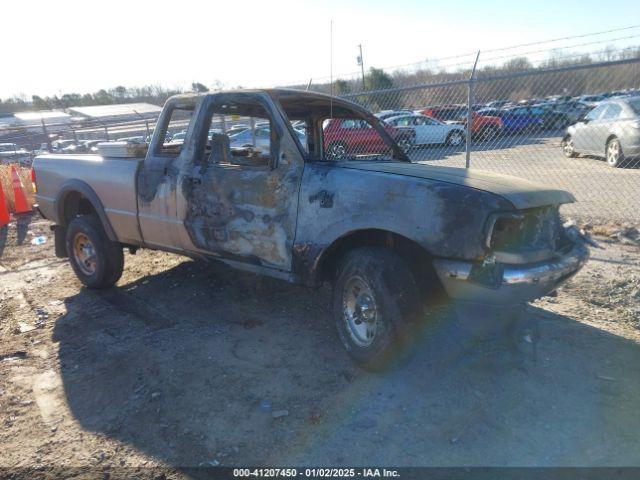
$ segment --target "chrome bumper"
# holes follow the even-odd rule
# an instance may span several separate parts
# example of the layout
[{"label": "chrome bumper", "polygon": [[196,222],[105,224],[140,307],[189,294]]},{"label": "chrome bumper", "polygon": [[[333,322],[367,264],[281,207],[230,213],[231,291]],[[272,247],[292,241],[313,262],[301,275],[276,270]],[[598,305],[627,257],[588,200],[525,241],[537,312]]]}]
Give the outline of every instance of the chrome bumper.
[{"label": "chrome bumper", "polygon": [[[585,247],[576,244],[569,252],[563,255],[546,261],[524,265],[496,264],[486,268],[479,264],[465,261],[438,259],[434,261],[434,266],[443,286],[451,298],[462,301],[493,305],[511,305],[523,303],[541,297],[557,288],[560,284],[579,271],[589,257],[589,252]],[[487,268],[491,269],[488,275],[482,270]]]}]

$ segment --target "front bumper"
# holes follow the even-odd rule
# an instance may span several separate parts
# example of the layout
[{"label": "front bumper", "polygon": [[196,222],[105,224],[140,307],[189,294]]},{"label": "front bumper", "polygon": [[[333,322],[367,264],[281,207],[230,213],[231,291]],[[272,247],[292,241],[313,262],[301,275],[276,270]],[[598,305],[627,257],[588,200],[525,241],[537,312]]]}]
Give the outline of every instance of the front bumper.
[{"label": "front bumper", "polygon": [[554,290],[562,283],[579,271],[589,257],[589,252],[584,246],[575,244],[571,250],[564,254],[545,261],[523,265],[503,264],[497,263],[485,266],[474,262],[440,259],[434,260],[434,266],[446,292],[453,300],[490,305],[517,305],[536,299]]}]

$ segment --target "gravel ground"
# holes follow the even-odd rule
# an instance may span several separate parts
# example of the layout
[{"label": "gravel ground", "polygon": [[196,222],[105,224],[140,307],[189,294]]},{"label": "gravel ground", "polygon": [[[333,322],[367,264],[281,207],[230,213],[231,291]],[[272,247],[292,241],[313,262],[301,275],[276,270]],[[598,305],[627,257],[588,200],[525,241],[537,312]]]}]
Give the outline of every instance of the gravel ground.
[{"label": "gravel ground", "polygon": [[[65,260],[55,258],[47,221],[24,221],[8,226],[0,258],[0,467],[67,467],[132,468],[135,473],[153,466],[166,473],[197,465],[330,465],[459,466],[640,465],[640,345],[640,248],[613,240],[605,229],[593,228],[604,248],[594,249],[588,265],[554,296],[529,304],[526,315],[540,323],[541,337],[537,354],[516,355],[497,342],[469,343],[456,337],[454,316],[447,314],[425,327],[422,335],[417,337],[413,355],[396,368],[381,374],[365,373],[353,365],[343,351],[329,317],[329,289],[308,290],[215,265],[199,264],[176,255],[144,251],[126,257],[125,273],[116,288],[99,292],[83,289]],[[31,245],[31,238],[43,234],[49,239],[44,245]]]}]

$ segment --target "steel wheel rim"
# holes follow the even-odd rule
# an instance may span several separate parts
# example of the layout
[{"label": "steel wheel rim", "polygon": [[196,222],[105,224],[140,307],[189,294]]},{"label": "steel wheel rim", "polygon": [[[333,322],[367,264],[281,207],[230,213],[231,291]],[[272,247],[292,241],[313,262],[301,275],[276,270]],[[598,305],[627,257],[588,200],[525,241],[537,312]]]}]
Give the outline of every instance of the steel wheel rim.
[{"label": "steel wheel rim", "polygon": [[343,288],[342,296],[343,310],[343,320],[345,324],[346,330],[354,344],[363,348],[370,346],[374,341],[379,329],[377,306],[371,289],[365,280],[358,276],[355,276],[348,279]]},{"label": "steel wheel rim", "polygon": [[78,233],[74,238],[73,247],[73,254],[77,265],[84,274],[89,276],[95,273],[97,266],[97,258],[94,245],[86,235],[82,233]]},{"label": "steel wheel rim", "polygon": [[619,159],[620,153],[620,146],[617,141],[613,141],[609,143],[607,150],[607,160],[610,165],[616,165]]}]

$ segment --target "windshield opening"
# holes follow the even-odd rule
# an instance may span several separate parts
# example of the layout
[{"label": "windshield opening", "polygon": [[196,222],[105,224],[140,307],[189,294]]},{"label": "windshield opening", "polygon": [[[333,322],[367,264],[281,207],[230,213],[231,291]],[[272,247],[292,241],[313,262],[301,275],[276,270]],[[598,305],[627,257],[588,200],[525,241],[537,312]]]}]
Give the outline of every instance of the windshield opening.
[{"label": "windshield opening", "polygon": [[409,144],[412,131],[388,125],[369,113],[340,99],[331,99],[330,97],[302,95],[294,92],[280,95],[277,99],[293,130],[303,132],[306,143],[305,149],[311,159],[322,161],[408,161],[401,147]]}]

